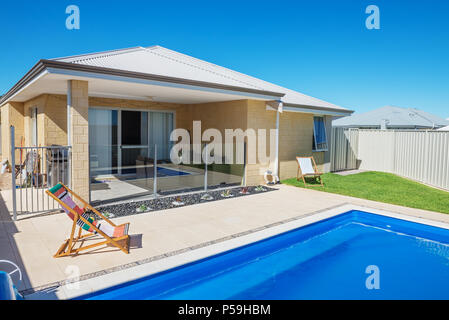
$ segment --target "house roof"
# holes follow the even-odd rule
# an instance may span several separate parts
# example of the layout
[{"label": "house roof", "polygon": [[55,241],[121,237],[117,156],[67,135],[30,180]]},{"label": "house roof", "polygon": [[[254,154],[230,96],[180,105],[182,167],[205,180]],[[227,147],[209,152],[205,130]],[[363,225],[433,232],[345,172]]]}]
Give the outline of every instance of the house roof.
[{"label": "house roof", "polygon": [[449,125],[438,129],[438,131],[449,131]]},{"label": "house roof", "polygon": [[68,57],[64,58],[52,59],[55,61],[105,68],[116,69],[171,77],[238,87],[263,91],[280,93],[285,94],[281,99],[284,104],[295,106],[306,106],[347,111],[349,110],[328,102],[270,83],[242,73],[177,52],[160,46],[146,47],[148,48],[140,47]]},{"label": "house roof", "polygon": [[333,121],[333,126],[338,127],[351,127],[356,128],[371,127],[381,127],[382,123],[386,121],[387,128],[402,128],[406,129],[425,128],[437,128],[449,125],[449,121],[424,111],[412,108],[403,108],[391,106],[387,106],[360,114],[356,114],[346,117],[338,119]]},{"label": "house roof", "polygon": [[[326,112],[331,111],[342,115],[351,114],[352,111],[325,101],[237,72],[160,46],[137,47],[40,61],[6,94],[0,100],[0,106],[14,98],[18,101],[25,101],[34,95],[50,87],[57,93],[64,93],[65,87],[56,81],[70,77],[77,79],[84,77],[93,77],[93,81],[88,85],[98,91],[113,87],[114,91],[126,91],[143,92],[156,91],[168,97],[173,97],[173,89],[164,91],[159,85],[166,84],[184,89],[195,89],[221,90],[215,96],[219,95],[222,100],[229,98],[235,99],[239,97],[238,91],[243,93],[239,96],[253,96],[259,99],[271,99],[280,100],[287,106],[302,108]],[[109,81],[120,81],[124,79],[135,79],[135,88],[131,87],[130,81],[120,89],[117,84]],[[99,74],[104,84],[99,84]],[[111,77],[107,83],[104,77]],[[34,82],[43,83],[40,87]],[[203,94],[206,100],[208,93]],[[145,89],[145,85],[153,86]],[[44,80],[38,79],[43,75]],[[187,92],[181,90],[176,93]]]}]

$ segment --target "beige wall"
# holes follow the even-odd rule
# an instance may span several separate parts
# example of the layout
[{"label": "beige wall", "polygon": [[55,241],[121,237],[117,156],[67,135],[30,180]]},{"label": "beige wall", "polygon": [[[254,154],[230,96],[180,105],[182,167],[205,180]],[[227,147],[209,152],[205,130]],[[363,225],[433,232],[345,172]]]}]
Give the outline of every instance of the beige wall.
[{"label": "beige wall", "polygon": [[[24,104],[17,102],[11,102],[1,107],[1,118],[2,124],[1,128],[2,132],[2,160],[8,159],[10,162],[11,158],[10,131],[10,127],[11,125],[15,127],[15,137],[16,145],[20,145],[20,141],[24,136]],[[19,152],[16,152],[16,158],[19,159]]]},{"label": "beige wall", "polygon": [[[313,114],[306,113],[286,112],[280,113],[279,126],[279,174],[281,180],[289,178],[296,177],[297,171],[297,167],[296,156],[313,156],[319,159],[318,163],[322,164],[324,161],[323,153],[312,153],[313,137]],[[266,103],[262,101],[249,100],[248,103],[248,128],[258,129],[262,128],[266,129],[269,136],[269,129],[276,129],[276,111],[270,111],[266,110]],[[264,172],[269,168],[274,171],[274,164],[264,163],[259,163],[255,165],[248,165],[247,174],[247,183],[251,185],[256,184],[264,183],[263,176]],[[267,153],[270,147],[269,137],[267,136]]]},{"label": "beige wall", "polygon": [[189,105],[185,105],[177,118],[179,121],[179,127],[189,130],[192,134],[193,125],[193,121],[201,121],[203,131],[209,128],[214,128],[219,130],[222,134],[224,139],[225,129],[235,129],[239,128],[245,130],[247,126],[247,114],[248,100],[236,100],[238,101],[233,101],[199,104]]},{"label": "beige wall", "polygon": [[313,114],[290,112],[283,112],[280,117],[280,152],[279,150],[280,167],[279,172],[281,180],[296,177],[298,166],[296,160],[297,156],[312,156],[313,134]]},{"label": "beige wall", "polygon": [[67,137],[67,96],[49,95],[47,99],[47,104],[45,110],[45,118],[44,122],[45,130],[45,145],[62,145],[64,146],[68,144]]},{"label": "beige wall", "polygon": [[[266,152],[268,153],[271,147],[269,135],[270,133],[270,129],[276,129],[276,112],[266,110],[266,103],[263,101],[247,100],[248,107],[247,124],[247,129],[253,129],[256,134],[258,129],[267,129],[267,135],[266,140],[267,148]],[[266,163],[258,163],[256,164],[247,164],[247,170],[246,181],[247,185],[256,185],[264,183],[264,172],[270,167],[273,171],[274,167],[274,164]],[[256,152],[258,152],[258,145],[256,148]]]},{"label": "beige wall", "polygon": [[11,105],[7,104],[2,107],[1,108],[0,113],[1,111],[1,119],[2,123],[1,127],[2,151],[2,160],[9,159],[10,149],[10,137],[9,139],[10,133],[10,127],[9,129],[10,124],[10,120],[9,113],[10,106]]},{"label": "beige wall", "polygon": [[47,110],[48,95],[44,94],[46,95],[41,95],[24,103],[24,130],[25,146],[31,146],[31,139],[32,135],[31,130],[31,112],[32,108],[37,108],[37,129],[38,127],[37,140],[38,145],[43,146],[47,145],[46,137],[47,133],[45,126],[45,118],[49,115],[49,110]]}]

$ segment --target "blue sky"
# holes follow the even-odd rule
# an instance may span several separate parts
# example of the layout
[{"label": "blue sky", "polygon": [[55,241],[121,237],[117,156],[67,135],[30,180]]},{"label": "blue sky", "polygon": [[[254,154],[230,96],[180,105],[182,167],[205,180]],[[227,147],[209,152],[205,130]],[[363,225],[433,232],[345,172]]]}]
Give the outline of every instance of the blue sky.
[{"label": "blue sky", "polygon": [[[137,46],[161,45],[325,100],[361,112],[387,105],[419,108],[445,118],[449,116],[449,0],[409,1],[399,0],[281,1],[236,1],[232,0],[184,1],[100,1],[4,1],[1,6],[0,33],[1,37],[0,64],[0,94],[6,93],[40,58],[49,58]],[[66,7],[72,4],[78,5],[81,12],[81,29],[69,31],[65,28]],[[365,8],[372,3],[380,8],[381,30],[368,30],[365,26]]]}]

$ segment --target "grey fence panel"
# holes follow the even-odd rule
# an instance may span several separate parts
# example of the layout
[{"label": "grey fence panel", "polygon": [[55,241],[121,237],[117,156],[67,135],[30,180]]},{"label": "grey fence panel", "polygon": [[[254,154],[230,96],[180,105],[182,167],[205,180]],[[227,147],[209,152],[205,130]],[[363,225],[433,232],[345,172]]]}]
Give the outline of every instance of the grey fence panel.
[{"label": "grey fence panel", "polygon": [[395,144],[395,135],[393,131],[369,130],[359,130],[359,147],[358,158],[360,162],[360,170],[372,170],[379,171],[394,172]]},{"label": "grey fence panel", "polygon": [[348,130],[344,133],[347,138],[348,144],[348,149],[346,153],[347,159],[347,164],[348,168],[353,169],[357,169],[358,167],[358,158],[357,158],[359,147],[359,135],[357,130]]},{"label": "grey fence panel", "polygon": [[[351,130],[339,128],[333,128],[333,134],[331,162],[332,171],[348,170],[356,168],[367,170],[389,172],[437,187],[449,190],[449,132],[439,131],[373,130]],[[352,155],[347,152],[352,145]]]},{"label": "grey fence panel", "polygon": [[335,126],[332,130],[331,157],[331,171],[340,171],[352,169],[357,169],[358,140],[358,130],[349,130],[341,128],[335,128]]}]

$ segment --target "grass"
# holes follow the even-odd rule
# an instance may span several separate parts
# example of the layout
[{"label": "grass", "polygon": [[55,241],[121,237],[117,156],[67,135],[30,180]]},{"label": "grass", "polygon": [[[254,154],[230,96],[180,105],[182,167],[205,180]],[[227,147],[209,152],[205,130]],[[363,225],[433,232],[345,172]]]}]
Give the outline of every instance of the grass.
[{"label": "grass", "polygon": [[[313,187],[313,190],[321,191],[354,197],[397,205],[449,214],[449,192],[440,190],[387,173],[377,172],[364,172],[362,173],[346,176],[342,176],[330,173],[323,175],[324,188],[318,187]],[[285,180],[281,182],[285,184],[304,188],[303,182],[297,181],[296,178]]]}]

